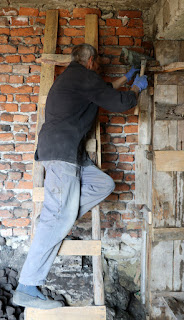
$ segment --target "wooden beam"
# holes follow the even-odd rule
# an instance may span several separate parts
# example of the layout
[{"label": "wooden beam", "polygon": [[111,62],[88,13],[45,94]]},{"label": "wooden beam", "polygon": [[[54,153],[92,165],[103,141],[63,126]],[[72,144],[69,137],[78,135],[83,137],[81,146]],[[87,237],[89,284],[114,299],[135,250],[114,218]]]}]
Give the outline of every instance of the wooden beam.
[{"label": "wooden beam", "polygon": [[157,228],[159,229],[154,228],[153,231],[153,241],[165,241],[180,240],[184,240],[184,228]]},{"label": "wooden beam", "polygon": [[64,240],[62,244],[58,253],[58,255],[70,255],[89,256],[101,256],[101,241],[89,240]]},{"label": "wooden beam", "polygon": [[103,306],[86,306],[84,307],[67,307],[51,309],[44,310],[32,308],[26,308],[25,311],[25,317],[26,319],[37,320],[85,320],[105,320],[106,318],[106,308]]},{"label": "wooden beam", "polygon": [[158,74],[157,79],[157,84],[160,85],[175,85],[180,86],[184,85],[184,72],[175,72],[171,73],[162,73]]},{"label": "wooden beam", "polygon": [[155,106],[155,120],[184,120],[184,104],[173,104],[157,103],[156,101]]},{"label": "wooden beam", "polygon": [[184,62],[175,62],[164,66],[160,66],[150,67],[146,70],[153,72],[171,72],[180,70],[184,70]]},{"label": "wooden beam", "polygon": [[98,50],[98,15],[94,14],[87,14],[85,17],[85,43],[87,43],[91,45],[96,48],[97,52]]},{"label": "wooden beam", "polygon": [[169,150],[171,151],[156,151],[154,152],[155,156],[156,168],[157,171],[184,171],[184,151],[175,151]]},{"label": "wooden beam", "polygon": [[71,55],[54,54],[43,53],[41,57],[37,59],[36,60],[37,63],[41,63],[53,65],[66,66],[68,66],[71,61]]}]

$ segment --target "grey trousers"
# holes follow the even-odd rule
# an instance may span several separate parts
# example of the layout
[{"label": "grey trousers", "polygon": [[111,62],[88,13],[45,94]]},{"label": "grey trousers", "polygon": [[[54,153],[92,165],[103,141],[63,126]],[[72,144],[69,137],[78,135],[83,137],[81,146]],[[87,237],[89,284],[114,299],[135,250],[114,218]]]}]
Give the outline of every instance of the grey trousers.
[{"label": "grey trousers", "polygon": [[44,185],[44,200],[39,222],[27,257],[21,272],[19,282],[25,285],[41,285],[45,283],[46,278],[63,240],[69,232],[77,219],[82,216],[96,205],[106,198],[114,189],[114,184],[113,179],[97,168],[95,165],[83,166],[76,165],[62,161],[48,161],[43,163],[46,170],[46,177]]}]

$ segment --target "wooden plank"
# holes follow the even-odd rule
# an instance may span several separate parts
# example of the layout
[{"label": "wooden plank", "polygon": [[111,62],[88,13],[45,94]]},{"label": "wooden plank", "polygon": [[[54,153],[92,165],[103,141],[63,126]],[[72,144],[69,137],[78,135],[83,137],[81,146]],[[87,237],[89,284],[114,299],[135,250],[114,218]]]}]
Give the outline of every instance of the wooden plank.
[{"label": "wooden plank", "polygon": [[[177,85],[158,85],[158,83],[155,87],[154,92],[154,101],[159,103],[172,104],[177,104]],[[158,77],[157,78],[158,80]]]},{"label": "wooden plank", "polygon": [[165,73],[161,73],[157,75],[157,84],[160,85],[175,85],[180,86],[184,85],[184,72],[180,71],[181,72]]},{"label": "wooden plank", "polygon": [[184,70],[184,62],[174,62],[176,63],[171,63],[168,65],[163,66],[159,66],[149,67],[147,70],[151,72],[172,72],[177,71]]},{"label": "wooden plank", "polygon": [[[57,40],[58,18],[58,10],[48,10],[46,16],[45,33],[44,40],[44,44],[43,53],[55,53]],[[54,79],[55,66],[49,65],[44,65],[42,64],[41,68],[40,87],[39,96],[47,96],[51,86],[52,86]],[[44,168],[40,162],[33,161],[33,184],[34,188],[37,187],[44,187]],[[38,135],[43,124],[45,120],[45,105],[40,100],[38,104],[37,121],[36,129],[35,144],[35,150],[36,150],[38,139]],[[36,217],[40,214],[41,203],[34,203],[34,213]],[[35,219],[32,219],[32,229],[31,233],[33,237],[35,227],[34,224]]]},{"label": "wooden plank", "polygon": [[163,292],[158,291],[156,292],[152,292],[152,297],[153,299],[157,297],[175,297],[176,299],[179,298],[184,300],[184,292],[180,292],[168,291],[161,291]]},{"label": "wooden plank", "polygon": [[98,50],[98,15],[94,14],[87,14],[85,17],[85,43],[91,44],[92,46],[96,48],[97,52]]},{"label": "wooden plank", "polygon": [[151,261],[152,266],[151,273],[151,291],[172,291],[172,287],[173,285],[172,281],[173,273],[173,241],[163,241],[159,242],[154,242],[152,248],[152,257]]},{"label": "wooden plank", "polygon": [[140,212],[143,214],[143,218],[147,223],[151,225],[152,223],[152,213],[150,209],[145,205],[145,207],[144,205]]},{"label": "wooden plank", "polygon": [[156,151],[154,152],[155,156],[156,168],[157,171],[167,171],[165,172],[172,171],[184,171],[184,151],[174,151],[168,150],[170,151]]},{"label": "wooden plank", "polygon": [[88,306],[84,307],[66,307],[53,309],[43,310],[40,309],[26,308],[25,316],[26,314],[26,319],[35,320],[84,320],[88,319],[89,320],[105,320],[106,318],[106,308],[103,306]]},{"label": "wooden plank", "polygon": [[158,120],[160,121],[155,121],[154,125],[153,136],[153,150],[176,150],[177,148],[177,121],[175,120]]},{"label": "wooden plank", "polygon": [[64,66],[68,66],[71,61],[71,55],[52,54],[47,53],[43,53],[40,58],[36,59],[36,62],[39,63],[43,63],[53,65]]},{"label": "wooden plank", "polygon": [[138,143],[141,144],[147,144],[147,145],[151,144],[151,138],[152,126],[152,115],[151,117],[152,111],[152,99],[150,95],[149,94],[149,90],[145,90],[141,93],[139,103],[139,110],[138,135]]},{"label": "wooden plank", "polygon": [[148,160],[146,156],[149,151],[150,147],[149,145],[137,145],[135,149],[135,203],[137,204],[141,204],[145,205],[146,204],[148,208],[152,208],[152,161]]},{"label": "wooden plank", "polygon": [[178,59],[182,57],[180,57],[180,41],[161,40],[156,40],[154,43],[155,51],[155,55],[157,62],[158,60],[161,66],[170,64],[171,63],[179,61],[183,61]]},{"label": "wooden plank", "polygon": [[182,104],[171,104],[155,103],[155,119],[158,120],[184,120],[184,103]]},{"label": "wooden plank", "polygon": [[153,228],[153,241],[165,241],[180,240],[184,240],[184,228]]},{"label": "wooden plank", "polygon": [[101,255],[101,242],[100,240],[94,241],[96,240],[64,240],[59,250],[58,255],[68,255],[93,256],[97,256]]},{"label": "wooden plank", "polygon": [[87,152],[96,152],[97,148],[97,140],[95,139],[89,139],[88,141],[87,139],[86,146],[87,147],[85,147]]}]

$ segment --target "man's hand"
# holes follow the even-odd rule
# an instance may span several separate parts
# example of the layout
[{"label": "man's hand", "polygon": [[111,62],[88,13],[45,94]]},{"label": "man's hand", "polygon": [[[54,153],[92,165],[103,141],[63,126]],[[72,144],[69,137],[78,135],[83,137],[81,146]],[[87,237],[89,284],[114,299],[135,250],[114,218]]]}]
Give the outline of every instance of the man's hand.
[{"label": "man's hand", "polygon": [[135,73],[139,71],[140,71],[140,69],[136,69],[134,66],[124,75],[127,79],[127,82],[129,82],[132,78]]},{"label": "man's hand", "polygon": [[145,89],[146,89],[148,85],[147,76],[145,75],[141,76],[141,77],[137,74],[132,86],[133,88],[133,86],[137,86],[139,88],[139,92],[140,92]]}]

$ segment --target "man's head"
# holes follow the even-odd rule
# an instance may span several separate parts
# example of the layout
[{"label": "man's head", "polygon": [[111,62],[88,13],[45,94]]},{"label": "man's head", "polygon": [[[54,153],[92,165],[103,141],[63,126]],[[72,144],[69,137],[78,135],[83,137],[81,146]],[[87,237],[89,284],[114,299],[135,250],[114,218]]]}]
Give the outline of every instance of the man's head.
[{"label": "man's head", "polygon": [[98,72],[98,56],[97,51],[94,47],[89,44],[81,44],[74,47],[71,54],[71,60],[79,63],[83,65],[88,69]]}]

